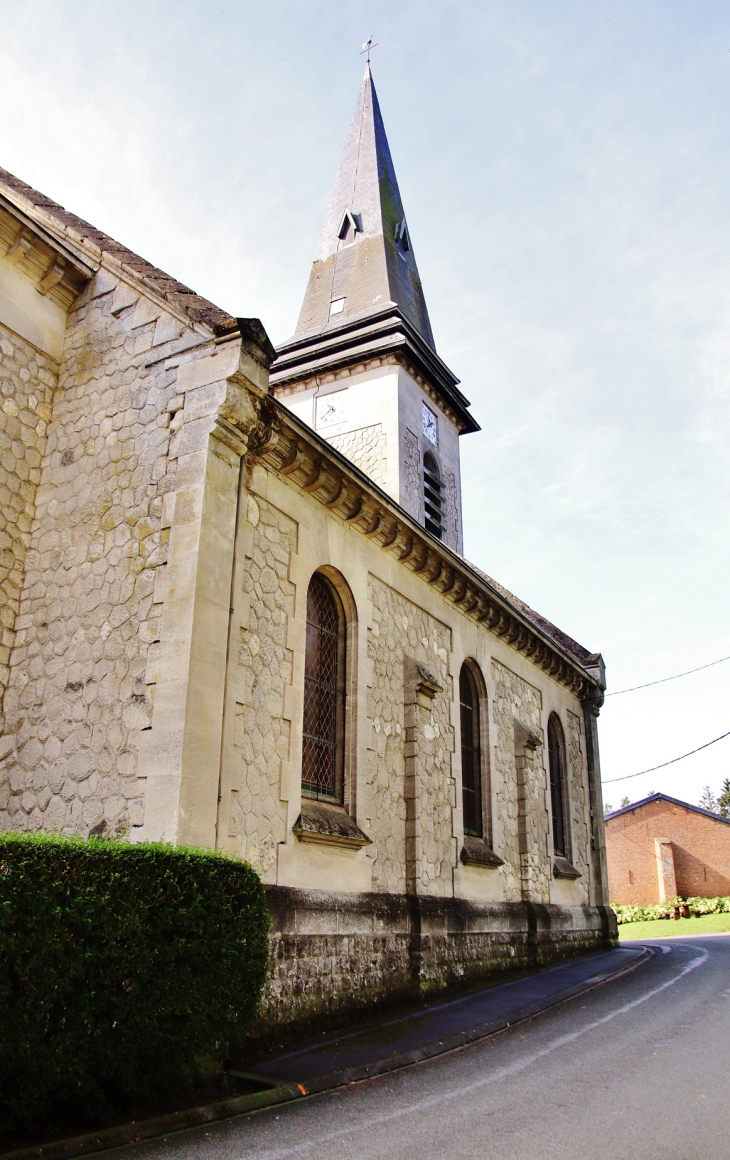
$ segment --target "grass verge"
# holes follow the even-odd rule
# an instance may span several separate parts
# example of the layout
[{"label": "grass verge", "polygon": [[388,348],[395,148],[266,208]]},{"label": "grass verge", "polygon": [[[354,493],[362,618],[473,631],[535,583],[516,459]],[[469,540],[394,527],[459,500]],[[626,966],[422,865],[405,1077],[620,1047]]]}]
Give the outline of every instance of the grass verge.
[{"label": "grass verge", "polygon": [[620,941],[677,937],[679,935],[696,935],[712,933],[730,932],[730,913],[704,915],[681,920],[665,919],[619,924],[618,931]]}]

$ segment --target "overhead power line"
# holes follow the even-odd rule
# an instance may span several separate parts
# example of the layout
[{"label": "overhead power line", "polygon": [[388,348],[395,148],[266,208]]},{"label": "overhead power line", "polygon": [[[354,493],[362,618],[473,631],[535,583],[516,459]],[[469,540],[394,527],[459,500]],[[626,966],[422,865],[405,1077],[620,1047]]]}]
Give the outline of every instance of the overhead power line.
[{"label": "overhead power line", "polygon": [[649,687],[677,679],[697,672],[724,662],[730,660],[730,656],[726,656],[708,664],[665,678],[622,690],[605,693],[606,697],[619,695]]},{"label": "overhead power line", "polygon": [[730,731],[720,736],[683,755],[670,760],[659,765],[637,773],[603,781],[604,785],[637,777],[657,770],[680,761],[687,757],[704,749],[730,736]]}]

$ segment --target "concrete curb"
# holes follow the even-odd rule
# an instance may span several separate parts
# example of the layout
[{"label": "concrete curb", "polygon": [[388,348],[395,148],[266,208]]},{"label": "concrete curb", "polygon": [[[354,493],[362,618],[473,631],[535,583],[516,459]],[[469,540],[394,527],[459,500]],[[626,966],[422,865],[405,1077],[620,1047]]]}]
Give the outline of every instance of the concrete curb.
[{"label": "concrete curb", "polygon": [[635,961],[612,970],[602,972],[583,983],[575,985],[558,992],[548,1000],[542,1000],[514,1010],[510,1014],[480,1025],[468,1032],[440,1039],[415,1050],[395,1055],[361,1066],[332,1072],[309,1081],[306,1085],[306,1095],[312,1095],[410,1066],[479,1042],[598,987],[615,978],[630,973],[652,957],[651,950],[644,948]]},{"label": "concrete curb", "polygon": [[634,961],[600,973],[584,982],[555,993],[548,1001],[542,1000],[515,1010],[504,1016],[478,1026],[470,1031],[438,1040],[412,1051],[386,1057],[369,1064],[333,1072],[303,1084],[288,1082],[272,1086],[276,1082],[256,1073],[246,1073],[259,1082],[272,1084],[266,1091],[236,1097],[143,1120],[0,1154],[0,1160],[69,1160],[106,1151],[246,1114],[404,1068],[476,1043],[632,971],[652,957],[652,951],[645,946]]}]

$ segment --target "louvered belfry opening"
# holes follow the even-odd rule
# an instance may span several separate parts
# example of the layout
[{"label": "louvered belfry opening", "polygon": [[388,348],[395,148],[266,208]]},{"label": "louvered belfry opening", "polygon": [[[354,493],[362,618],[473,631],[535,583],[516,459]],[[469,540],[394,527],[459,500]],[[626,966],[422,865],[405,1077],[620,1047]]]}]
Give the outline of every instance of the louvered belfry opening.
[{"label": "louvered belfry opening", "polygon": [[565,800],[564,782],[565,774],[565,762],[564,745],[561,725],[555,718],[551,717],[548,722],[548,746],[554,853],[564,857],[569,857],[566,845]]},{"label": "louvered belfry opening", "polygon": [[434,457],[426,452],[423,460],[425,528],[440,540],[443,535],[443,504],[442,487],[439,470]]},{"label": "louvered belfry opening", "polygon": [[479,712],[479,697],[475,679],[468,666],[463,664],[460,675],[460,705],[463,817],[465,834],[483,838],[483,826],[481,780],[481,746]]},{"label": "louvered belfry opening", "polygon": [[332,801],[340,801],[342,797],[342,741],[344,722],[344,630],[343,617],[335,595],[326,580],[318,573],[312,577],[308,590],[307,605],[303,737],[302,788],[305,793]]}]

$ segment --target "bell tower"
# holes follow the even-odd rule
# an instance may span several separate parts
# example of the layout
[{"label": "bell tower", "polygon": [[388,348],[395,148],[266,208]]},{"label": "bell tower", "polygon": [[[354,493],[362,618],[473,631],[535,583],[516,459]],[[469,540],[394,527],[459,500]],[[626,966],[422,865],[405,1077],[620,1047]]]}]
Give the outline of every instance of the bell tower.
[{"label": "bell tower", "polygon": [[479,430],[455,376],[437,355],[422,286],[370,69],[368,64],[345,146],[294,337],[279,346],[270,379],[270,392],[357,466],[435,536],[457,552],[463,551],[459,435]]}]

